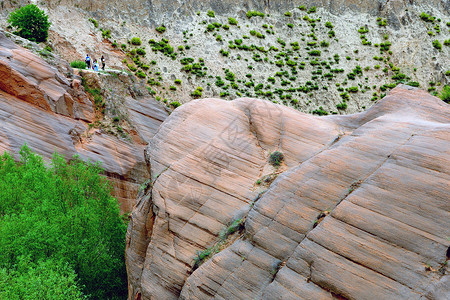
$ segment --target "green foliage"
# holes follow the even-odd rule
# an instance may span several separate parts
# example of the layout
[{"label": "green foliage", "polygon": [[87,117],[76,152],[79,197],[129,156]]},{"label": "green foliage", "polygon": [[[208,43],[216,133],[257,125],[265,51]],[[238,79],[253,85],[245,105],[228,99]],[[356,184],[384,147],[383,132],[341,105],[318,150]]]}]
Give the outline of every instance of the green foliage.
[{"label": "green foliage", "polygon": [[145,50],[141,48],[137,48],[136,51],[137,54],[140,55],[145,56],[146,55],[146,51]]},{"label": "green foliage", "polygon": [[134,45],[138,46],[141,45],[141,39],[138,37],[133,37],[131,40],[131,44]]},{"label": "green foliage", "polygon": [[445,85],[442,90],[440,94],[439,93],[439,98],[445,102],[450,104],[450,87],[449,85]]},{"label": "green foliage", "polygon": [[17,299],[32,300],[36,299],[51,300],[71,300],[86,299],[76,281],[77,277],[75,272],[68,264],[61,261],[55,261],[51,259],[43,260],[35,263],[25,256],[20,256],[17,260],[17,264],[12,268],[0,268],[0,299]]},{"label": "green foliage", "polygon": [[174,109],[182,105],[181,104],[181,103],[177,101],[173,101],[170,103],[170,107],[171,105]]},{"label": "green foliage", "polygon": [[284,15],[288,17],[291,17],[292,16],[291,12],[287,11],[287,13],[286,11]]},{"label": "green foliage", "polygon": [[175,78],[174,83],[180,85],[181,84],[181,80],[180,79],[176,79]]},{"label": "green foliage", "polygon": [[203,88],[199,87],[197,87],[191,94],[192,97],[196,98],[200,98],[202,95]]},{"label": "green foliage", "polygon": [[235,18],[229,17],[228,19],[228,23],[231,25],[237,25],[238,23],[238,22]]},{"label": "green foliage", "polygon": [[95,28],[98,28],[98,24],[97,20],[96,20],[92,18],[90,18],[89,21],[93,24]]},{"label": "green foliage", "polygon": [[48,20],[48,17],[43,10],[40,10],[37,6],[33,4],[29,4],[16,10],[13,12],[11,12],[7,21],[12,27],[16,28],[15,34],[16,34],[31,41],[40,42],[46,42],[48,35],[48,31],[51,24]]},{"label": "green foliage", "polygon": [[156,31],[160,33],[164,33],[166,31],[166,27],[163,25],[160,26],[154,29],[156,30]]},{"label": "green foliage", "polygon": [[412,81],[405,84],[411,86],[416,87],[420,87],[420,86],[419,82],[416,82]]},{"label": "green foliage", "polygon": [[107,39],[111,38],[111,32],[108,28],[107,30],[100,29],[102,33],[102,37]]},{"label": "green foliage", "polygon": [[146,78],[147,75],[141,70],[138,70],[135,74],[137,77],[142,78]]},{"label": "green foliage", "polygon": [[315,13],[316,12],[316,8],[317,7],[313,6],[307,11],[308,15],[310,13]]},{"label": "green foliage", "polygon": [[255,16],[264,17],[265,15],[264,13],[257,11],[253,10],[251,10],[246,13],[248,14],[246,14],[249,19]]},{"label": "green foliage", "polygon": [[420,17],[423,21],[428,22],[433,22],[434,20],[434,18],[424,12],[423,11],[420,15]]},{"label": "green foliage", "polygon": [[272,153],[271,153],[269,157],[269,164],[270,164],[275,167],[277,167],[281,165],[281,163],[284,159],[284,155],[280,151],[276,151]]},{"label": "green foliage", "polygon": [[207,16],[213,18],[215,17],[215,12],[211,10],[210,9],[207,13]]},{"label": "green foliage", "polygon": [[308,52],[309,55],[314,56],[319,56],[321,55],[321,51],[319,50],[312,50]]},{"label": "green foliage", "polygon": [[336,108],[340,110],[344,110],[347,109],[348,106],[346,102],[343,102],[338,104],[337,103]]},{"label": "green foliage", "polygon": [[325,27],[330,28],[328,29],[332,29],[334,27],[331,22],[329,22],[329,21],[325,23]]},{"label": "green foliage", "polygon": [[76,61],[72,61],[70,64],[72,68],[82,69],[86,69],[87,67],[87,65],[85,61],[84,61],[74,60]]},{"label": "green foliage", "polygon": [[[46,164],[43,159],[24,146],[20,152],[20,161],[16,163],[12,156],[6,153],[0,157],[0,273],[0,286],[5,286],[5,275],[7,292],[17,288],[29,289],[38,296],[24,299],[79,299],[79,290],[75,285],[75,271],[78,278],[77,284],[86,295],[91,295],[93,299],[106,299],[114,297],[125,297],[127,293],[126,275],[124,257],[126,226],[120,218],[117,200],[111,196],[112,188],[105,178],[99,175],[102,171],[100,165],[83,161],[75,155],[69,164],[63,158],[55,153],[50,164]],[[16,279],[28,282],[27,277],[31,280],[30,285],[16,285]],[[52,295],[51,289],[55,289],[55,296]],[[0,287],[0,293],[5,293],[4,289]]]},{"label": "green foliage", "polygon": [[439,50],[443,49],[442,48],[442,44],[437,40],[434,40],[432,43],[433,47]]},{"label": "green foliage", "polygon": [[326,115],[330,114],[328,112],[324,110],[322,106],[321,106],[317,109],[312,111],[313,114],[316,114],[320,116]]}]

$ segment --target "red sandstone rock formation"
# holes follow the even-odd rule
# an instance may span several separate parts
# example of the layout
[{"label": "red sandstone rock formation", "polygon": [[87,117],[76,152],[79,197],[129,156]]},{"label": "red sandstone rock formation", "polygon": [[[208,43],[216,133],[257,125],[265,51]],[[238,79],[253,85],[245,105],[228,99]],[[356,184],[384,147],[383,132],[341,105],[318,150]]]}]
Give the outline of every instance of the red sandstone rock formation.
[{"label": "red sandstone rock formation", "polygon": [[[347,116],[314,117],[265,101],[244,98],[230,102],[213,99],[193,101],[176,110],[165,122],[148,146],[147,160],[151,167],[153,181],[141,195],[132,215],[127,234],[127,259],[130,299],[326,299],[336,297],[351,299],[448,299],[450,291],[446,252],[450,243],[450,110],[448,105],[426,92],[402,85],[366,112]],[[198,252],[216,246],[218,252],[210,258],[200,261],[194,271],[194,259]],[[244,228],[231,235],[220,235],[221,231],[237,219],[244,224]],[[283,152],[285,159],[277,169],[268,163],[268,156],[275,151]]]},{"label": "red sandstone rock formation", "polygon": [[[78,79],[67,78],[55,68],[28,50],[14,44],[0,32],[0,153],[7,151],[18,153],[21,146],[26,142],[31,149],[49,159],[55,151],[69,158],[78,153],[84,159],[102,162],[107,175],[114,184],[115,194],[121,204],[122,212],[130,211],[135,201],[140,184],[149,176],[147,166],[144,159],[144,145],[130,142],[105,133],[99,130],[89,137],[84,136],[89,124],[94,118],[93,107]],[[141,99],[126,99],[129,109],[129,119],[141,138],[148,141],[168,114],[150,98]]]}]

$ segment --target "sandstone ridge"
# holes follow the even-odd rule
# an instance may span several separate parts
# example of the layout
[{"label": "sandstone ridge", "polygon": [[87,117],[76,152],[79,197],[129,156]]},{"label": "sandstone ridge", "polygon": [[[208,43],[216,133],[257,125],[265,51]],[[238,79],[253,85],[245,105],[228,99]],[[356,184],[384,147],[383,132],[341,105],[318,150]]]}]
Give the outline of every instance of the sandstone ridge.
[{"label": "sandstone ridge", "polygon": [[[450,212],[448,197],[450,193],[450,110],[447,104],[421,90],[405,86],[400,86],[366,112],[345,116],[315,117],[262,100],[243,98],[229,102],[215,99],[193,101],[176,110],[165,122],[148,146],[146,160],[151,165],[152,181],[140,195],[129,224],[126,249],[130,299],[332,299],[443,299],[449,297],[448,253],[450,230],[448,223]],[[275,151],[283,152],[284,159],[279,167],[270,166],[267,158]]]},{"label": "sandstone ridge", "polygon": [[[70,72],[66,75],[37,55],[24,48],[17,45],[0,32],[0,153],[7,151],[17,154],[25,143],[34,151],[49,159],[55,151],[69,159],[77,153],[84,159],[102,163],[107,175],[114,185],[115,195],[119,200],[122,212],[129,212],[135,201],[140,184],[149,176],[144,156],[145,141],[150,139],[167,114],[154,100],[147,97],[125,98],[126,108],[122,108],[123,114],[127,114],[129,122],[140,137],[140,144],[128,139],[123,139],[91,126],[95,118],[93,105],[81,84],[81,78],[75,75],[67,62],[63,62]],[[97,80],[102,81],[97,74],[92,74]],[[108,81],[106,74],[104,81]]]}]

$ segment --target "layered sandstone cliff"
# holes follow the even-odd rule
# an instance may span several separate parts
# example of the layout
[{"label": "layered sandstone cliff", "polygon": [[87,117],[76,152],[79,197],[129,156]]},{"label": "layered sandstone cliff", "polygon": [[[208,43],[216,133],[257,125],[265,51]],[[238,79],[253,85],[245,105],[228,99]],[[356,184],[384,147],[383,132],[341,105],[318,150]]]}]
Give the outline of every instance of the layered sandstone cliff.
[{"label": "layered sandstone cliff", "polygon": [[[55,151],[69,158],[78,153],[83,159],[101,162],[109,178],[114,183],[115,195],[119,198],[122,212],[129,212],[134,203],[139,187],[150,176],[144,158],[145,141],[151,138],[167,115],[166,111],[148,96],[121,99],[124,103],[126,113],[134,131],[139,138],[137,142],[115,136],[101,129],[90,129],[95,116],[93,105],[81,85],[80,77],[74,76],[67,62],[59,61],[60,66],[54,67],[32,52],[15,44],[0,32],[0,152],[8,151],[17,154],[25,142],[34,151],[49,159]],[[57,68],[67,70],[68,74],[60,72]],[[98,78],[97,73],[90,76]],[[104,81],[108,81],[106,74]]]},{"label": "layered sandstone cliff", "polygon": [[[130,299],[326,299],[335,297],[349,299],[444,299],[450,296],[448,268],[450,203],[450,110],[448,105],[425,92],[411,87],[399,86],[367,112],[346,116],[314,117],[266,101],[244,98],[230,102],[214,99],[193,101],[176,110],[165,122],[149,144],[147,161],[151,166],[152,182],[140,195],[129,225],[127,236],[127,259]],[[278,168],[268,164],[269,155],[276,151],[283,152],[284,159]]]}]

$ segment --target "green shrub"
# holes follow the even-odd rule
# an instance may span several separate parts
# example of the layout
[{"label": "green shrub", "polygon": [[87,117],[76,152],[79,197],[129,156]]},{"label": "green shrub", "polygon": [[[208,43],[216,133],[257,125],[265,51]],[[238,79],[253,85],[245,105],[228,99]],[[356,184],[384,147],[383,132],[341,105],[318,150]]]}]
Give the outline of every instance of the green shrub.
[{"label": "green shrub", "polygon": [[70,64],[72,68],[82,69],[86,69],[87,67],[87,65],[85,61],[84,61],[74,60],[76,61],[72,61]]},{"label": "green shrub", "polygon": [[423,11],[420,15],[420,18],[425,21],[427,22],[431,22],[432,19],[431,19],[430,15],[429,15],[424,12]]},{"label": "green shrub", "polygon": [[316,8],[317,7],[313,6],[307,11],[308,15],[310,13],[315,13],[316,12]]},{"label": "green shrub", "polygon": [[437,40],[434,40],[432,43],[433,47],[439,50],[443,49],[442,48],[442,44]]},{"label": "green shrub", "polygon": [[174,109],[182,105],[181,104],[181,103],[177,101],[174,101],[170,103],[170,107],[171,105]]},{"label": "green shrub", "polygon": [[311,50],[313,51],[309,51],[308,54],[312,56],[319,56],[321,55],[321,51],[319,50]]},{"label": "green shrub", "polygon": [[291,12],[288,11],[284,13],[285,16],[290,17],[292,16]]},{"label": "green shrub", "polygon": [[294,26],[292,23],[288,23],[287,25],[289,28],[293,28]]},{"label": "green shrub", "polygon": [[439,98],[445,102],[448,103],[450,103],[450,87],[449,85],[445,85],[442,90],[440,94],[439,93]]},{"label": "green shrub", "polygon": [[419,82],[415,82],[414,81],[406,83],[406,85],[412,86],[415,87],[420,87],[420,86]]},{"label": "green shrub", "polygon": [[346,90],[349,92],[353,93],[357,93],[359,90],[357,86],[354,86],[350,87]]},{"label": "green shrub", "polygon": [[160,26],[154,29],[156,30],[156,31],[160,33],[164,33],[166,31],[166,27],[163,25]]},{"label": "green shrub", "polygon": [[133,37],[131,40],[131,44],[134,45],[138,46],[141,45],[141,39],[137,37]]},{"label": "green shrub", "polygon": [[171,85],[169,88],[171,91],[176,91],[177,90],[176,86]]},{"label": "green shrub", "polygon": [[107,39],[111,38],[111,32],[108,28],[107,30],[100,29],[102,33],[102,37]]},{"label": "green shrub", "polygon": [[[78,156],[74,156],[68,164],[63,157],[55,154],[49,164],[43,158],[31,152],[30,148],[23,146],[17,163],[9,153],[2,154],[0,161],[0,299],[83,299],[76,285],[83,289],[84,295],[91,295],[92,299],[124,298],[127,294],[127,285],[124,255],[126,226],[119,216],[118,201],[111,196],[112,187],[103,176],[98,175],[103,173],[100,165],[82,161]],[[8,290],[14,297],[6,297]],[[23,298],[19,297],[22,293],[26,293]]]},{"label": "green shrub", "polygon": [[269,164],[270,164],[275,167],[277,167],[281,165],[281,163],[284,159],[284,155],[280,151],[276,151],[272,153],[271,153],[269,157]]},{"label": "green shrub", "polygon": [[325,24],[325,28],[326,27],[330,29],[332,29],[334,27],[331,22],[326,22]]},{"label": "green shrub", "polygon": [[235,18],[229,17],[228,19],[228,23],[231,25],[237,25],[238,23],[238,22]]},{"label": "green shrub", "polygon": [[445,46],[450,46],[450,38],[449,40],[445,40],[444,43]]},{"label": "green shrub", "polygon": [[207,16],[213,18],[215,17],[215,12],[211,10],[210,9],[207,13]]},{"label": "green shrub", "polygon": [[43,10],[40,10],[37,6],[33,4],[29,4],[14,11],[10,13],[9,17],[7,21],[12,27],[17,29],[14,33],[22,37],[31,41],[40,42],[46,42],[48,35],[48,31],[51,24],[48,20],[48,17]]},{"label": "green shrub", "polygon": [[246,15],[247,15],[248,18],[251,18],[255,16],[264,17],[265,15],[264,13],[257,11],[253,10],[249,10],[251,11],[248,11]]},{"label": "green shrub", "polygon": [[303,11],[307,10],[305,9],[307,8],[303,5],[301,5],[297,7],[299,9]]},{"label": "green shrub", "polygon": [[98,28],[98,24],[97,20],[96,20],[92,18],[90,18],[89,21],[93,24],[95,28]]},{"label": "green shrub", "polygon": [[344,110],[347,109],[348,106],[346,102],[343,102],[338,104],[337,103],[336,108],[340,110]]},{"label": "green shrub", "polygon": [[330,114],[328,112],[324,110],[322,106],[321,106],[317,109],[312,111],[313,114],[316,114],[320,116],[326,115]]},{"label": "green shrub", "polygon": [[192,97],[196,98],[200,98],[202,95],[203,88],[199,87],[197,87],[191,94]]},{"label": "green shrub", "polygon": [[135,74],[137,77],[142,78],[146,78],[147,75],[141,70],[138,70]]},{"label": "green shrub", "polygon": [[175,78],[174,83],[180,85],[181,84],[181,80],[180,79],[176,79]]},{"label": "green shrub", "polygon": [[145,56],[146,55],[146,51],[145,50],[141,48],[137,48],[136,51],[137,54],[140,55]]},{"label": "green shrub", "polygon": [[329,46],[329,42],[325,41],[321,41],[320,44],[321,47],[328,47]]}]

